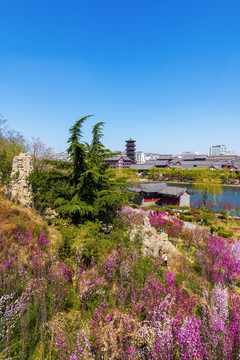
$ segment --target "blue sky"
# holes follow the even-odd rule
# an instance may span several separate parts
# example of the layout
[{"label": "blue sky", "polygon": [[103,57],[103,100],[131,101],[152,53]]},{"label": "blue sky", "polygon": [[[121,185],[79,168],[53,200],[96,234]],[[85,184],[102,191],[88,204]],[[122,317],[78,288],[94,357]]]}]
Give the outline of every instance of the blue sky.
[{"label": "blue sky", "polygon": [[28,139],[40,137],[42,142],[58,151],[63,151],[67,148],[68,130],[79,118],[89,114],[95,115],[86,122],[83,128],[84,140],[91,141],[91,129],[96,122],[105,121],[103,144],[112,150],[124,150],[126,139],[133,138],[139,151],[177,154],[181,151],[196,151],[207,154],[209,145],[225,144],[228,150],[240,154],[240,20],[240,0],[182,0],[132,1],[92,0],[86,1],[40,0],[0,1],[0,112],[8,121],[9,126],[25,135]]}]

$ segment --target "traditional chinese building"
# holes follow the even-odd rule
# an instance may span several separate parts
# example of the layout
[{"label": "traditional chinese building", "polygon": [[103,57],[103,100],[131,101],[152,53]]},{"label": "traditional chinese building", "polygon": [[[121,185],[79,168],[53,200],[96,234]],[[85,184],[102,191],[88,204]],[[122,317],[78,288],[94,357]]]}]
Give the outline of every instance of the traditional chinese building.
[{"label": "traditional chinese building", "polygon": [[165,205],[190,206],[190,196],[192,193],[185,188],[168,186],[167,183],[156,182],[148,183],[140,183],[138,186],[129,188],[128,190],[137,193],[133,201],[135,203],[140,206],[147,205],[155,204],[160,205]]},{"label": "traditional chinese building", "polygon": [[136,141],[131,139],[131,138],[128,140],[126,140],[126,151],[125,149],[127,157],[131,159],[132,163],[136,163],[135,152],[135,143]]},{"label": "traditional chinese building", "polygon": [[118,156],[114,156],[110,158],[106,159],[105,158],[105,163],[109,165],[110,165],[110,167],[114,169],[129,168],[131,166],[132,162],[132,160],[127,156],[120,155]]}]

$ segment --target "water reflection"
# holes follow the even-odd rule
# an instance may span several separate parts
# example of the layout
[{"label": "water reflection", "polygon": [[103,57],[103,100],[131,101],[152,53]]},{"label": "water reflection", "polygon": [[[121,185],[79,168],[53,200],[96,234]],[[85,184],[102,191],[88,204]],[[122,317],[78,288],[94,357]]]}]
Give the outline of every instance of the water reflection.
[{"label": "water reflection", "polygon": [[[218,185],[221,186],[221,192],[220,194],[216,194],[216,205],[215,209],[220,210],[219,204],[222,202],[228,201],[232,201],[234,205],[239,206],[240,206],[240,186],[230,186]],[[191,204],[193,204],[195,200],[199,200],[202,198],[195,186],[192,184],[176,184],[168,183],[169,186],[175,186],[185,188],[187,188],[189,191],[194,193],[194,195],[191,195]],[[213,196],[214,195],[210,195],[207,201],[214,201]]]}]

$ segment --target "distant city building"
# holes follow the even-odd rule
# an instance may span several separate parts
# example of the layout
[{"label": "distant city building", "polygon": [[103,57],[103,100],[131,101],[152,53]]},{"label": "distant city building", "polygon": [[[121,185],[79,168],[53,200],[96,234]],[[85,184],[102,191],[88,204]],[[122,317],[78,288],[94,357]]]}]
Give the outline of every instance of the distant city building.
[{"label": "distant city building", "polygon": [[198,155],[198,152],[192,151],[186,151],[184,152],[180,152],[179,156],[194,155]]},{"label": "distant city building", "polygon": [[131,138],[128,140],[126,140],[126,153],[127,157],[131,159],[132,163],[135,163],[136,162],[135,153],[135,145],[136,147],[135,143],[136,141],[131,139]]},{"label": "distant city building", "polygon": [[125,157],[126,153],[120,150],[115,150],[110,152],[116,154],[120,155],[124,155]]},{"label": "distant city building", "polygon": [[136,162],[139,163],[145,163],[146,159],[145,153],[141,151],[137,151],[135,154],[136,158]]},{"label": "distant city building", "polygon": [[171,154],[156,154],[157,156],[157,160],[162,160],[162,161],[166,160],[167,161],[171,161],[173,159],[173,155]]},{"label": "distant city building", "polygon": [[66,152],[56,152],[58,153],[54,153],[53,157],[58,161],[70,161],[69,158],[69,154]]},{"label": "distant city building", "polygon": [[157,159],[159,155],[160,154],[147,153],[145,154],[146,160],[157,160]]},{"label": "distant city building", "polygon": [[213,145],[215,146],[210,146],[209,149],[209,156],[220,155],[225,155],[226,153],[226,146],[224,145]]}]

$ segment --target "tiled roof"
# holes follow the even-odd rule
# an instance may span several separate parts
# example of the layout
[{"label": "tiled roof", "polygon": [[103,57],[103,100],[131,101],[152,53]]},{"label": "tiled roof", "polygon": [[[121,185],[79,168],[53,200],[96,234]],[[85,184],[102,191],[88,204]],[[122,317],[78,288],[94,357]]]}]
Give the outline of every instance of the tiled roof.
[{"label": "tiled roof", "polygon": [[148,193],[157,193],[161,191],[168,186],[167,183],[163,182],[155,182],[151,183],[141,183],[140,186],[143,192]]},{"label": "tiled roof", "polygon": [[153,193],[157,193],[164,188],[168,186],[166,182],[152,182],[146,183],[148,182],[142,182],[144,183],[139,183],[137,186],[133,187],[129,187],[128,190],[131,191],[138,192]]},{"label": "tiled roof", "polygon": [[124,156],[121,157],[126,161],[132,161],[129,157],[124,155]]},{"label": "tiled roof", "polygon": [[221,166],[218,164],[214,163],[210,165],[209,168],[212,167],[216,168],[214,169],[222,170],[222,166]]},{"label": "tiled roof", "polygon": [[168,160],[156,160],[155,162],[155,166],[166,166],[168,162]]},{"label": "tiled roof", "polygon": [[189,169],[204,168],[208,168],[213,167],[216,169],[222,169],[225,167],[229,168],[234,165],[238,170],[240,167],[240,157],[236,155],[220,155],[208,157],[208,156],[204,154],[200,155],[194,155],[192,154],[186,155],[181,158],[177,157],[178,156],[173,157],[169,154],[164,155],[159,155],[157,160],[149,160],[142,164],[135,164],[131,165],[131,168],[141,170],[148,170],[154,167],[165,168]]},{"label": "tiled roof", "polygon": [[169,186],[165,188],[161,191],[161,194],[165,195],[174,196],[179,196],[183,194],[183,193],[187,191],[187,189],[186,188],[176,187]]},{"label": "tiled roof", "polygon": [[172,168],[176,168],[181,169],[182,167],[181,163],[175,163],[177,164],[173,163],[175,164],[171,163],[167,165],[168,167]]},{"label": "tiled roof", "polygon": [[203,159],[203,160],[208,158],[208,156],[204,154],[200,155],[189,154],[187,155],[183,155],[182,158],[183,161],[190,161],[195,159],[199,161],[199,159]]},{"label": "tiled roof", "polygon": [[156,165],[154,164],[158,161],[156,160],[146,160],[145,164],[148,165]]},{"label": "tiled roof", "polygon": [[212,159],[214,158],[215,159],[225,159],[223,158],[228,159],[232,159],[230,158],[236,159],[240,159],[240,157],[238,155],[234,154],[228,154],[230,155],[226,154],[228,155],[213,155],[208,157]]},{"label": "tiled roof", "polygon": [[143,170],[148,170],[154,167],[154,165],[138,164],[133,164],[129,167],[132,169]]},{"label": "tiled roof", "polygon": [[131,187],[127,189],[130,191],[136,192],[140,193],[141,192],[148,194],[146,193],[156,193],[164,195],[173,196],[177,197],[181,195],[188,190],[185,188],[168,186],[167,183],[163,182],[154,182],[152,183],[142,183],[135,187]]},{"label": "tiled roof", "polygon": [[132,161],[128,156],[122,155],[117,155],[119,156],[115,156],[105,159],[105,161],[117,161],[121,158],[122,158],[126,161]]},{"label": "tiled roof", "polygon": [[157,160],[170,160],[174,157],[170,154],[160,154],[157,158]]}]

